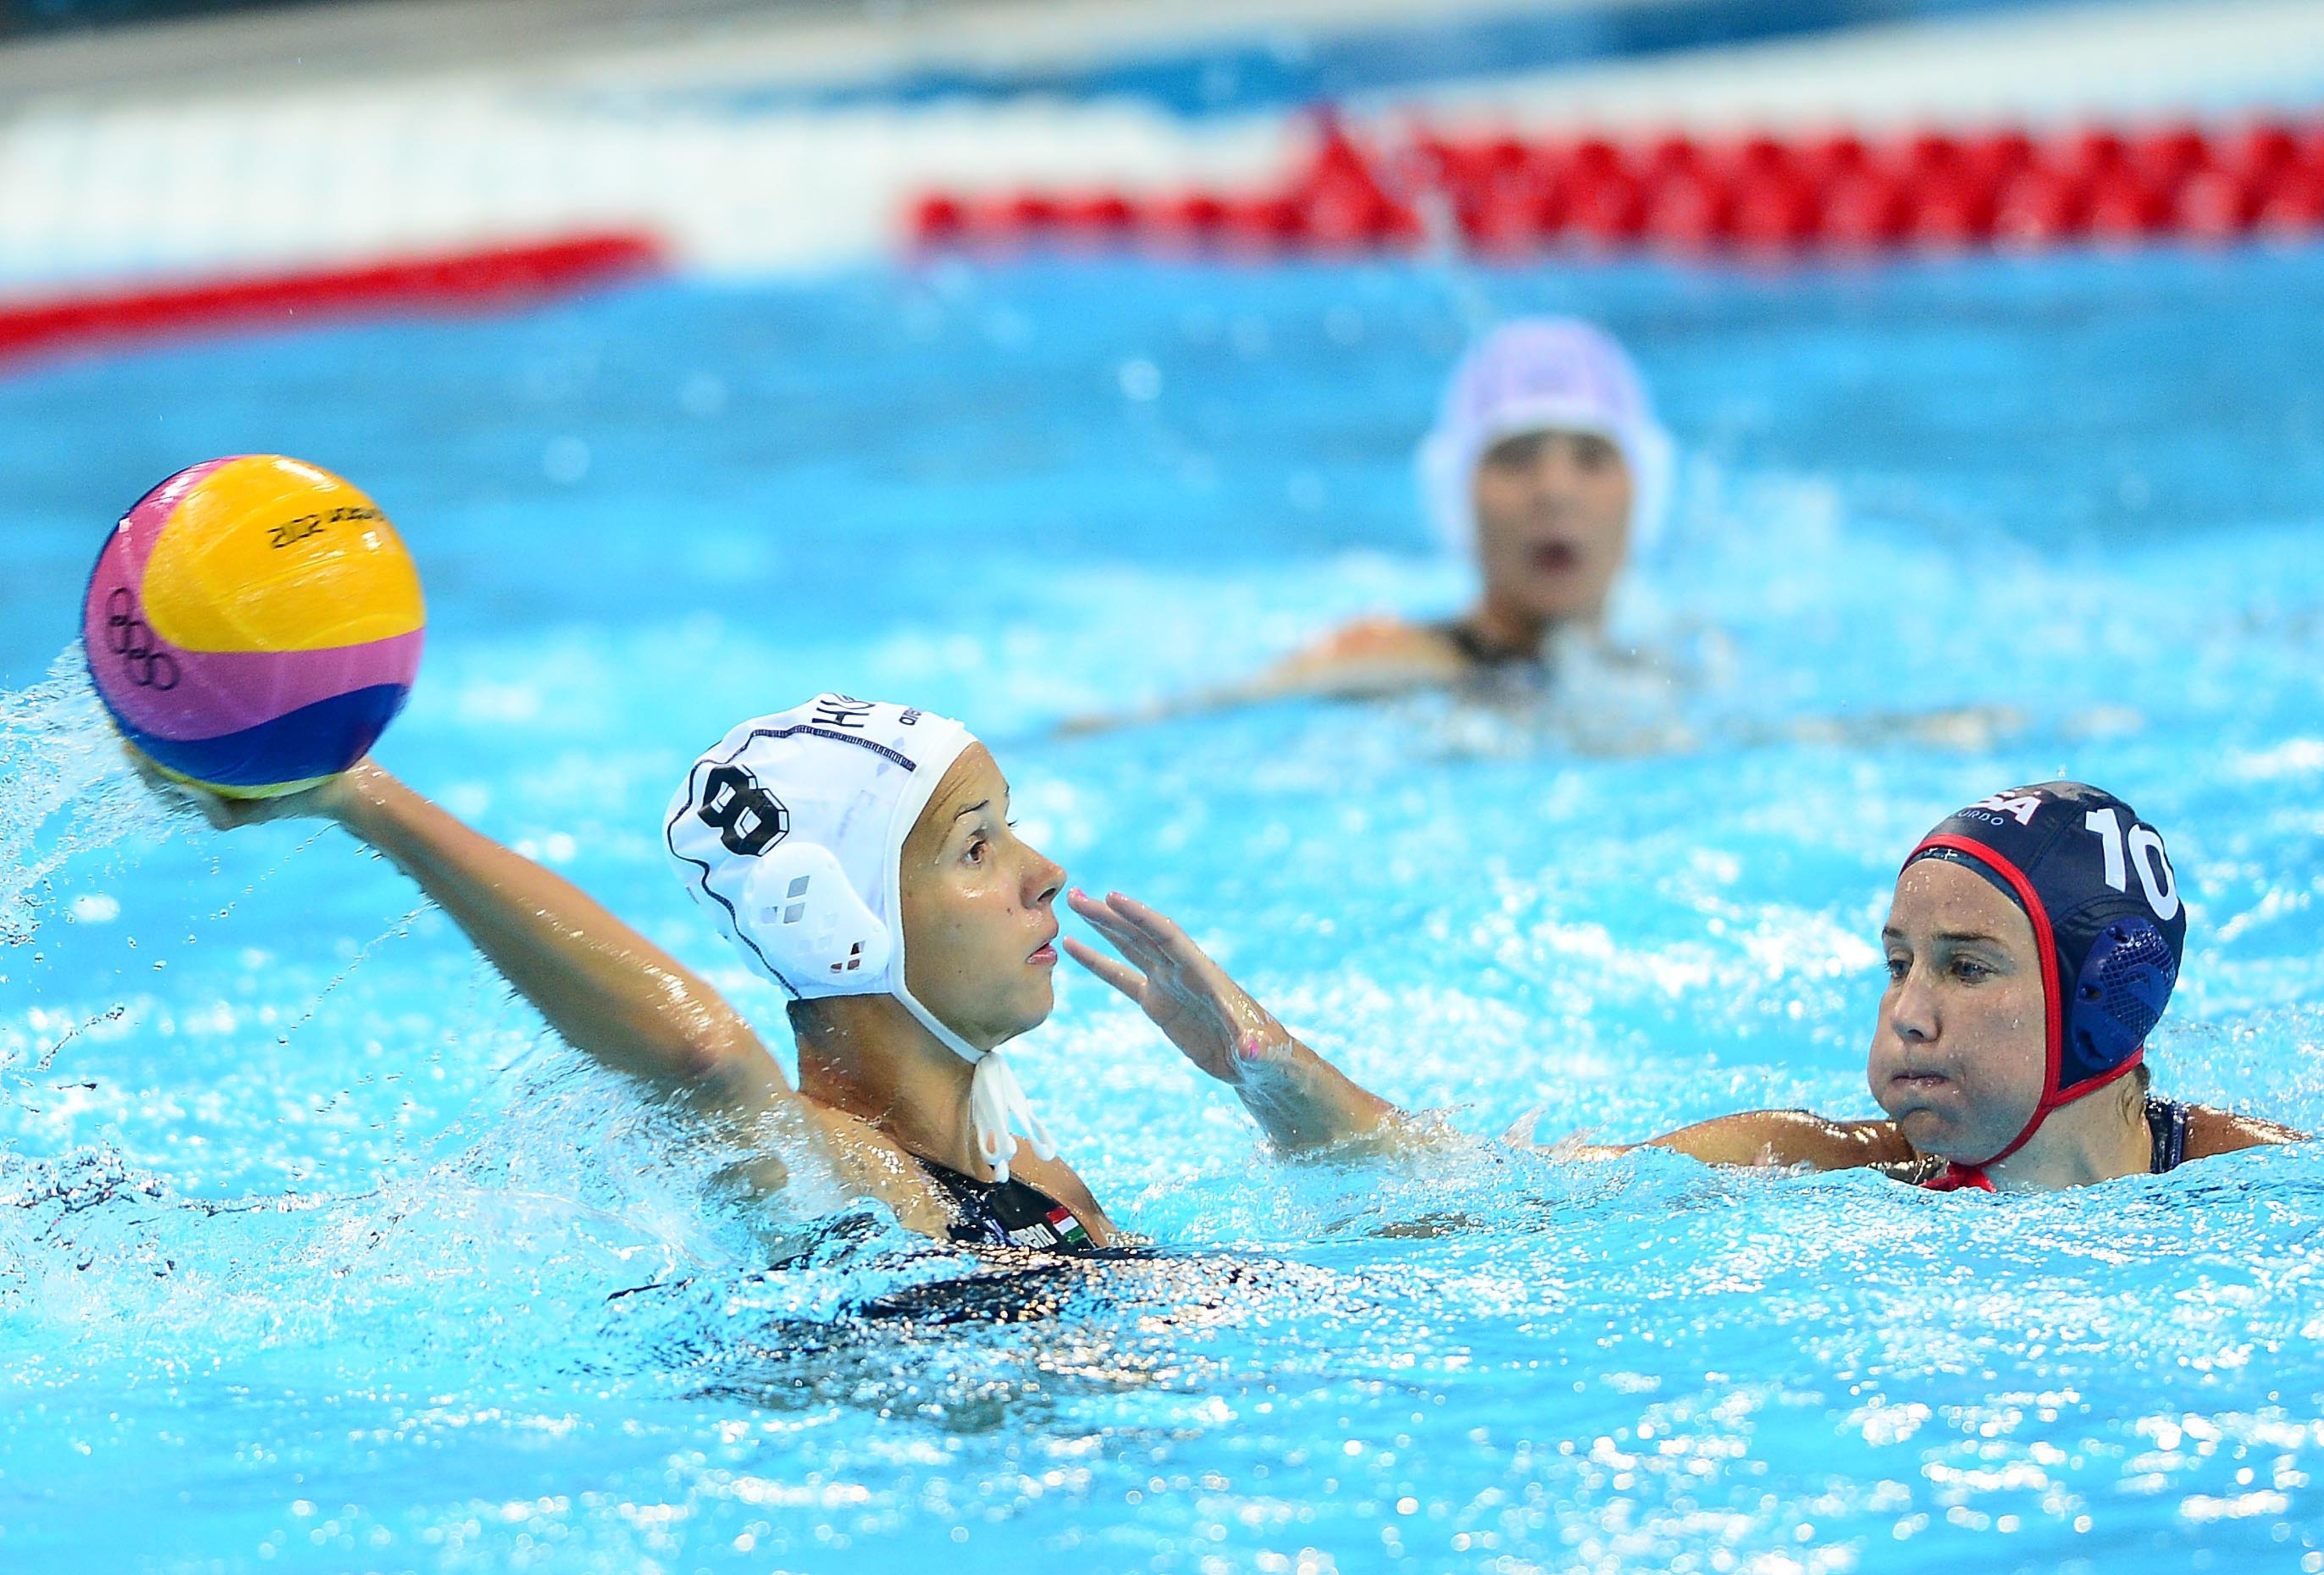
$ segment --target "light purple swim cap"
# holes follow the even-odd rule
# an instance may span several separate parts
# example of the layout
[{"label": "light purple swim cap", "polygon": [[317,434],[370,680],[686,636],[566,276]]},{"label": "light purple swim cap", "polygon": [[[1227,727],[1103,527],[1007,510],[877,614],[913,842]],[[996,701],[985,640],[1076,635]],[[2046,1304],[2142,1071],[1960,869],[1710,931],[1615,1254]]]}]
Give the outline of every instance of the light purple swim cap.
[{"label": "light purple swim cap", "polygon": [[1660,532],[1673,468],[1672,441],[1656,420],[1638,370],[1619,344],[1597,326],[1571,318],[1530,318],[1501,324],[1466,354],[1447,382],[1436,427],[1423,441],[1416,459],[1425,506],[1445,545],[1466,556],[1476,549],[1473,474],[1480,456],[1496,443],[1517,434],[1547,430],[1592,433],[1613,442],[1622,455],[1634,483],[1629,543],[1633,553],[1652,546]]}]

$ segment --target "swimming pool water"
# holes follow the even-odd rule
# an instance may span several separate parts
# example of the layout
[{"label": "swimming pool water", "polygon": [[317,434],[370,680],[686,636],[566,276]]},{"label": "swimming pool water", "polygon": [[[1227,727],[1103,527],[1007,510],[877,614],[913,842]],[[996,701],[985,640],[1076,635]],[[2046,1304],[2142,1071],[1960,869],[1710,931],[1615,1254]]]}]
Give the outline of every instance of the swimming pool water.
[{"label": "swimming pool water", "polygon": [[[1843,1570],[2323,1568],[2324,1159],[2294,1147],[2043,1200],[1922,1196],[1870,1178],[1719,1173],[1666,1155],[1575,1165],[1495,1147],[1507,1128],[1628,1138],[1746,1104],[1872,1113],[1860,1069],[1878,984],[1873,938],[1895,859],[1934,818],[2002,785],[2070,772],[2119,789],[2167,833],[2194,920],[2187,976],[2153,1055],[2165,1091],[2324,1126],[2324,691],[2322,251],[1958,262],[1780,276],[1611,264],[1453,275],[1425,266],[951,265],[778,287],[654,286],[509,318],[355,327],[59,363],[0,380],[0,849],[13,872],[0,921],[0,1568],[32,1570]],[[1367,1083],[1478,1138],[1434,1164],[1277,1163],[1233,1107],[1092,980],[1066,977],[1057,1016],[1014,1053],[1034,1101],[1112,1213],[1167,1255],[963,1303],[916,1289],[969,1270],[860,1211],[817,1226],[719,1202],[683,1131],[552,1044],[409,886],[336,834],[290,824],[220,837],[163,819],[119,778],[63,648],[101,531],[154,478],[241,449],[295,452],[356,477],[397,519],[428,578],[431,647],[383,761],[487,831],[562,869],[780,1028],[663,866],[655,819],[685,762],[734,720],[835,686],[957,714],[996,743],[1027,834],[1093,886],[1124,888],[1177,915],[1264,999]],[[1056,718],[1235,675],[1346,613],[1452,607],[1463,585],[1419,534],[1405,460],[1468,324],[1530,309],[1587,311],[1633,342],[1688,456],[1671,540],[1643,575],[1634,626],[1696,675],[1678,698],[1572,696],[1521,715],[1448,701],[1274,708],[1080,740],[1048,735]],[[1880,714],[1970,704],[2015,708],[1990,733],[1941,747],[1882,726]],[[1855,742],[1802,741],[1802,718],[1854,718]]]}]

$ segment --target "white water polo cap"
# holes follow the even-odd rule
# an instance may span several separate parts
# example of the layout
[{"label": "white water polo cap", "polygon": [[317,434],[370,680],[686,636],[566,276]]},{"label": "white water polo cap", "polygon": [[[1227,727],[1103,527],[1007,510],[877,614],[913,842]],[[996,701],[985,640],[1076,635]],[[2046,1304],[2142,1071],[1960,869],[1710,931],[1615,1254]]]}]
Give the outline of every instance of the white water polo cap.
[{"label": "white water polo cap", "polygon": [[1011,1126],[1024,1132],[1041,1158],[1056,1152],[1001,1054],[975,1047],[915,999],[907,987],[899,866],[903,843],[947,769],[976,741],[960,723],[923,711],[826,693],[798,707],[741,723],[694,763],[666,815],[666,844],[689,892],[711,910],[724,933],[756,970],[796,999],[883,994],[894,997],[942,1043],[974,1065],[970,1104],[980,1156],[1002,1181],[1017,1147]]},{"label": "white water polo cap", "polygon": [[1607,438],[1621,453],[1633,482],[1629,544],[1635,552],[1651,548],[1660,534],[1671,486],[1674,456],[1672,441],[1655,417],[1644,382],[1628,355],[1612,336],[1592,324],[1571,318],[1527,318],[1499,325],[1464,355],[1447,382],[1435,427],[1421,443],[1416,462],[1425,506],[1444,545],[1466,556],[1475,553],[1478,533],[1473,489],[1476,466],[1485,453],[1505,438],[1539,431],[1583,432]]}]

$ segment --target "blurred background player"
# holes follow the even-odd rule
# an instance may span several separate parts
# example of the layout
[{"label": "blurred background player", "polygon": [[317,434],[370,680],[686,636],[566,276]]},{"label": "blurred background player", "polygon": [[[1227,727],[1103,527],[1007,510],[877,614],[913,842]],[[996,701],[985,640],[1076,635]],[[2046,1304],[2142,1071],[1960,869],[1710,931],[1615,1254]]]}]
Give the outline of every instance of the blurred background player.
[{"label": "blurred background player", "polygon": [[1436,425],[1421,444],[1416,461],[1423,502],[1441,542],[1476,566],[1479,586],[1474,601],[1454,618],[1431,622],[1381,616],[1351,623],[1279,664],[1247,686],[1251,696],[1296,694],[1353,695],[1502,678],[1538,684],[1555,670],[1561,651],[1577,643],[1603,647],[1609,603],[1631,557],[1659,535],[1669,492],[1674,451],[1630,355],[1605,330],[1573,318],[1519,318],[1495,328],[1456,365],[1444,390]]},{"label": "blurred background player", "polygon": [[[1439,541],[1474,567],[1478,589],[1467,608],[1435,622],[1386,614],[1352,622],[1252,677],[1127,713],[1073,719],[1063,731],[1078,733],[1254,704],[1297,698],[1365,699],[1441,688],[1516,704],[1552,697],[1563,740],[1583,752],[1625,754],[1692,748],[1699,732],[1674,709],[1687,675],[1652,649],[1635,647],[1614,630],[1627,572],[1659,541],[1666,523],[1676,453],[1633,357],[1606,329],[1574,318],[1514,318],[1492,329],[1455,364],[1441,397],[1438,418],[1415,456],[1420,499]],[[2024,726],[2024,716],[2009,706],[1793,717],[1772,728],[1724,727],[1729,741],[1876,744],[1900,738],[1946,749],[1984,749]],[[2112,716],[2074,719],[2070,727],[2124,724]]]},{"label": "blurred background player", "polygon": [[1580,646],[1602,650],[1609,603],[1635,549],[1658,534],[1668,495],[1673,451],[1632,358],[1603,328],[1570,318],[1514,319],[1494,329],[1455,366],[1442,397],[1438,419],[1416,456],[1423,502],[1443,544],[1477,566],[1479,592],[1456,617],[1434,622],[1380,615],[1348,624],[1251,678],[1117,716],[1081,717],[1066,726],[1077,732],[1296,696],[1357,698],[1474,684],[1506,692],[1540,689]]}]

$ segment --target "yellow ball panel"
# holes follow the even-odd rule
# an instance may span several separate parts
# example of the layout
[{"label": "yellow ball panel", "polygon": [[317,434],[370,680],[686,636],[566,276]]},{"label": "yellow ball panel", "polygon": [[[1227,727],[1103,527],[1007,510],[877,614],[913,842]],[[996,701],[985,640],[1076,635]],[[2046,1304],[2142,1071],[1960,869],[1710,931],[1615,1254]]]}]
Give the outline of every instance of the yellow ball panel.
[{"label": "yellow ball panel", "polygon": [[424,607],[416,567],[391,524],[366,494],[328,472],[293,459],[270,456],[240,457],[211,474],[182,499],[155,540],[143,586],[145,617],[156,634],[182,649],[196,651],[298,651],[355,645],[409,633],[425,624]]},{"label": "yellow ball panel", "polygon": [[286,797],[319,786],[333,779],[337,773],[281,783],[254,786],[240,786],[209,783],[171,769],[131,745],[123,746],[133,758],[166,780],[201,790],[229,800],[257,801]]}]

